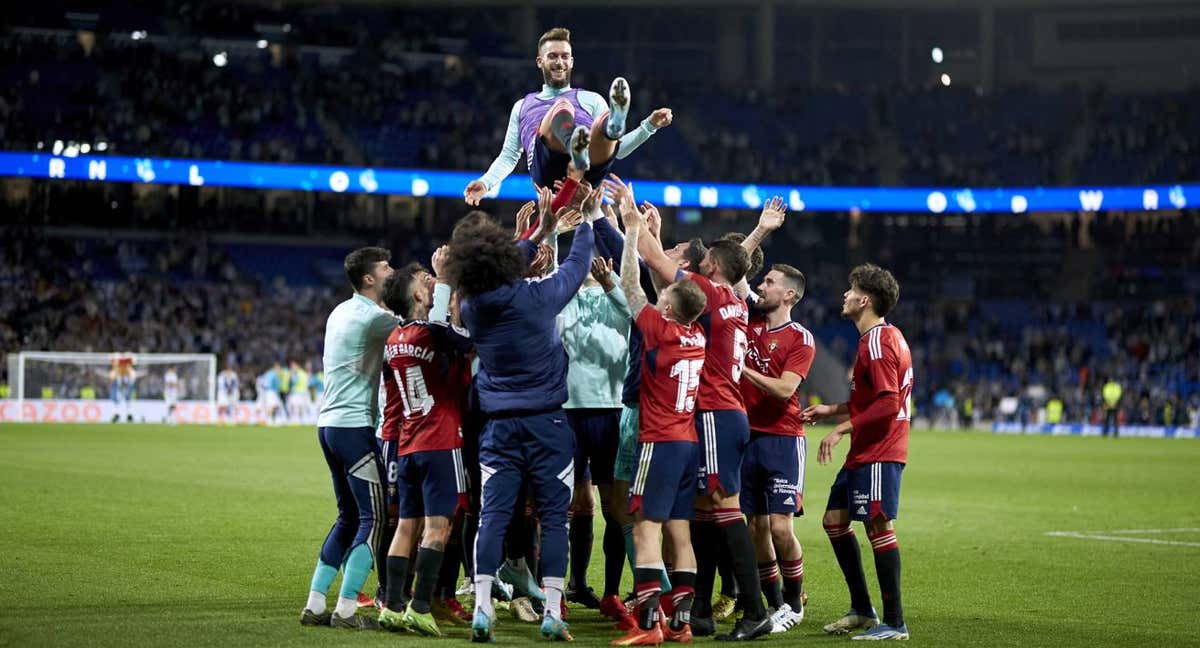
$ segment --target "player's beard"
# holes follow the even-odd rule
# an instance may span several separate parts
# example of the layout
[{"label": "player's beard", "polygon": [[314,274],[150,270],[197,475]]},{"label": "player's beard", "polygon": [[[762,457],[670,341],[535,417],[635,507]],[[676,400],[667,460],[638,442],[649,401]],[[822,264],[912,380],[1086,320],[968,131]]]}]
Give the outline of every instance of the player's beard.
[{"label": "player's beard", "polygon": [[552,88],[559,89],[566,87],[570,85],[572,69],[564,69],[564,74],[561,80],[554,79],[552,75],[553,73],[552,69],[548,68],[543,68],[544,81],[546,85]]}]

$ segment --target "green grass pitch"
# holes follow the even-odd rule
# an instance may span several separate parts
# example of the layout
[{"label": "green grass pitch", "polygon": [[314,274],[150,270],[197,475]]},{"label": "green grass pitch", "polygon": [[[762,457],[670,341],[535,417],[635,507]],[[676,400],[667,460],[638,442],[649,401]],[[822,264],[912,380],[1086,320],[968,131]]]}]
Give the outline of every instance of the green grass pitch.
[{"label": "green grass pitch", "polygon": [[[279,646],[462,645],[467,632],[456,628],[437,641],[383,633],[362,634],[299,627],[298,619],[317,551],[335,513],[328,478],[312,430],[300,428],[232,428],[133,425],[4,425],[0,432],[0,645],[7,646]],[[1200,605],[1200,441],[1177,440],[1018,437],[920,431],[913,433],[898,525],[906,612],[913,643],[932,646],[1095,646],[1200,645],[1194,625]],[[763,641],[772,645],[835,645],[848,640],[823,636],[819,627],[847,609],[848,595],[816,515],[798,519],[797,528],[806,553],[806,587],[811,597],[807,620],[796,630]],[[569,619],[579,645],[604,646],[618,634],[593,613],[573,607]],[[816,466],[813,450],[807,480],[810,509],[819,513],[836,468]],[[504,618],[498,628],[498,645],[517,646],[538,640],[536,627]],[[879,606],[872,560],[860,527],[869,584]],[[1090,532],[1111,538],[1049,536],[1054,531]],[[601,583],[601,560],[591,568],[593,585]]]}]

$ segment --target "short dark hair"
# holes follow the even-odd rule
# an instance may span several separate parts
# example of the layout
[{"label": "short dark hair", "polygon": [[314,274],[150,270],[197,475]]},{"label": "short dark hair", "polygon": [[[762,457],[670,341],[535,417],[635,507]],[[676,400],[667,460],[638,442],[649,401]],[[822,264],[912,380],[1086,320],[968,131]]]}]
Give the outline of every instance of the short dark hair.
[{"label": "short dark hair", "polygon": [[689,240],[688,247],[684,249],[682,256],[686,263],[685,270],[693,272],[699,272],[700,264],[707,252],[707,248],[702,239],[697,237]]},{"label": "short dark hair", "polygon": [[349,280],[355,291],[361,291],[363,284],[363,278],[374,270],[375,264],[389,261],[391,256],[390,250],[380,247],[364,247],[353,251],[345,257],[344,266]]},{"label": "short dark hair", "polygon": [[[746,278],[752,278],[757,276],[762,269],[765,263],[765,256],[760,245],[749,256],[749,266],[746,272]],[[731,232],[720,237],[720,240],[729,240],[741,245],[746,238],[746,235],[738,232]]]},{"label": "short dark hair", "polygon": [[898,301],[900,290],[898,282],[890,272],[874,264],[863,264],[853,268],[849,275],[850,286],[868,295],[871,299],[873,311],[881,317],[886,316]]},{"label": "short dark hair", "polygon": [[418,274],[427,270],[418,263],[413,262],[396,271],[384,282],[382,290],[382,300],[385,306],[399,317],[408,318],[408,315],[414,304],[411,293],[411,286]]},{"label": "short dark hair", "polygon": [[693,281],[689,279],[683,279],[672,284],[672,307],[678,320],[687,324],[694,322],[703,312],[707,304],[706,296],[700,287]]},{"label": "short dark hair", "polygon": [[711,243],[708,248],[708,252],[712,260],[721,271],[724,276],[730,283],[735,284],[742,280],[745,276],[750,263],[749,255],[741,245],[730,240],[720,239]]},{"label": "short dark hair", "polygon": [[797,294],[797,302],[803,297],[806,287],[806,277],[800,270],[790,265],[781,263],[777,263],[772,265],[771,269],[780,272],[792,285]]},{"label": "short dark hair", "polygon": [[524,276],[528,264],[525,255],[512,238],[512,233],[489,218],[476,219],[456,226],[449,244],[449,252],[444,273],[463,296],[470,297],[477,296],[518,280]]},{"label": "short dark hair", "polygon": [[537,47],[539,54],[542,46],[547,42],[552,41],[564,41],[570,44],[570,30],[564,27],[554,27],[545,32],[539,39]]}]

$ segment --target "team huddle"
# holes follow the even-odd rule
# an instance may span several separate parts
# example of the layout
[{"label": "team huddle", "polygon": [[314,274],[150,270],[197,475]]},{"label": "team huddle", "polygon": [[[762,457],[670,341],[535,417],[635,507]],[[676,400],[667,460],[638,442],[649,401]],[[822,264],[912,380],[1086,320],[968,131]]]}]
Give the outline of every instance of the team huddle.
[{"label": "team huddle", "polygon": [[[898,300],[899,286],[889,272],[871,264],[853,269],[841,309],[861,333],[848,403],[801,408],[797,392],[816,356],[814,336],[790,317],[806,288],[805,275],[788,264],[773,264],[752,289],[763,265],[760,243],[787,218],[781,198],[767,201],[753,231],[665,246],[658,211],[611,171],[614,163],[672,121],[670,109],[657,109],[633,133],[625,133],[631,88],[623,77],[612,82],[607,107],[598,94],[572,89],[569,32],[557,28],[541,37],[537,61],[546,85],[514,104],[505,150],[484,177],[467,186],[466,201],[476,205],[527,151],[538,198],[520,208],[515,234],[481,211],[467,213],[427,268],[415,263],[394,270],[384,248],[362,248],[346,257],[345,269],[356,294],[330,313],[324,347],[326,390],[318,421],[318,439],[331,472],[339,514],[319,553],[301,623],[443,635],[440,624],[468,625],[471,640],[490,643],[501,607],[550,639],[571,641],[567,601],[598,610],[616,624],[612,645],[655,645],[707,636],[739,642],[790,630],[804,619],[803,556],[793,519],[804,511],[805,424],[832,418],[838,425],[821,442],[817,460],[827,464],[843,435],[852,445],[832,487],[822,521],[850,591],[851,609],[824,631],[867,640],[908,639],[901,606],[899,550],[894,528],[907,447],[911,360],[903,335],[883,318]],[[872,605],[851,520],[862,520],[871,541],[883,602],[882,621]],[[596,493],[603,517],[604,586],[599,596],[588,584]],[[378,619],[356,612],[370,570],[379,574]],[[623,599],[619,587],[625,563],[632,569],[634,592]],[[334,610],[327,609],[327,594],[339,570],[343,579]],[[724,633],[716,625],[736,608],[742,616]],[[559,264],[557,240],[569,232],[571,248]],[[473,595],[474,613],[464,610],[457,596]],[[468,586],[456,588],[461,566]]]}]

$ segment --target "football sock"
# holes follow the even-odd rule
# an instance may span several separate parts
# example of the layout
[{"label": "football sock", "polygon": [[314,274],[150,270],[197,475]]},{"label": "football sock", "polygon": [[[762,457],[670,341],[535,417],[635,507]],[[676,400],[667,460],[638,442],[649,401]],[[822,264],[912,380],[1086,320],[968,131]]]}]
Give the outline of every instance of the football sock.
[{"label": "football sock", "polygon": [[348,618],[354,616],[357,611],[357,594],[351,598],[339,596],[338,602],[334,611],[334,615],[341,618]]},{"label": "football sock", "polygon": [[671,595],[674,610],[670,624],[671,629],[677,631],[682,629],[686,625],[690,623],[691,611],[695,597],[696,570],[676,570],[670,573],[674,586]]},{"label": "football sock", "polygon": [[760,562],[757,566],[760,585],[768,606],[777,609],[784,604],[779,573],[777,565],[775,561],[769,562]]},{"label": "football sock", "polygon": [[721,529],[725,543],[729,548],[733,562],[733,570],[745,619],[754,620],[762,619],[766,614],[756,568],[753,543],[748,527],[739,508],[714,509],[714,518]]},{"label": "football sock", "polygon": [[495,612],[491,595],[493,581],[495,577],[491,575],[484,575],[476,574],[474,578],[475,592],[475,611],[484,613],[491,619],[495,619]]},{"label": "football sock", "polygon": [[[319,558],[311,581],[310,590],[319,593],[323,596],[327,594],[338,572],[338,567],[327,564]],[[316,609],[311,611],[319,613]]]},{"label": "football sock", "polygon": [[621,526],[613,516],[607,512],[604,514],[605,528],[602,547],[605,559],[605,576],[603,596],[618,595],[625,561],[624,542]]},{"label": "football sock", "polygon": [[406,593],[403,585],[407,578],[409,567],[409,557],[403,556],[388,556],[386,562],[387,580],[388,584],[385,588],[385,608],[394,611],[399,611],[403,603]]},{"label": "football sock", "polygon": [[454,598],[459,571],[463,558],[463,551],[461,527],[463,523],[463,518],[459,517],[454,520],[438,574],[437,582],[434,588],[434,596],[441,598]]},{"label": "football sock", "polygon": [[803,558],[795,560],[779,560],[783,581],[783,599],[793,610],[798,612],[801,607],[801,595],[803,591]]},{"label": "football sock", "polygon": [[325,592],[314,591],[310,591],[307,604],[306,602],[306,609],[317,615],[323,614],[326,610],[327,604],[327,596]]},{"label": "football sock", "polygon": [[888,530],[879,534],[868,534],[873,549],[878,579],[884,607],[883,618],[884,623],[894,628],[904,624],[901,600],[900,579],[901,566],[900,552],[894,530]]},{"label": "football sock", "polygon": [[651,630],[658,621],[659,598],[661,594],[660,579],[660,574],[663,567],[660,563],[650,565],[640,565],[634,569],[635,592],[638,605],[637,609],[639,626],[642,630]]},{"label": "football sock", "polygon": [[543,579],[543,585],[546,596],[546,601],[543,614],[561,620],[561,607],[565,583],[563,578],[548,577]]},{"label": "football sock", "polygon": [[733,569],[733,563],[729,548],[724,542],[718,543],[717,550],[717,562],[716,564],[717,574],[720,578],[722,583],[720,593],[731,598],[736,598],[738,594],[737,581]]},{"label": "football sock", "polygon": [[696,509],[691,526],[691,533],[698,567],[695,585],[695,601],[693,607],[693,617],[709,618],[712,616],[712,597],[716,574],[718,547],[722,542],[718,528],[712,519],[712,511]]},{"label": "football sock", "polygon": [[851,596],[851,607],[860,614],[865,615],[870,614],[872,609],[862,566],[860,549],[853,529],[848,525],[825,525],[825,530],[830,540]]},{"label": "football sock", "polygon": [[474,551],[475,541],[478,530],[478,516],[468,512],[463,518],[462,539],[462,560],[464,572],[468,578],[473,579],[475,571],[474,556]]},{"label": "football sock", "polygon": [[581,591],[587,588],[587,569],[589,564],[593,546],[593,533],[594,515],[576,513],[571,520],[569,530],[570,579],[575,590]]},{"label": "football sock", "polygon": [[413,600],[411,604],[414,612],[423,614],[429,612],[433,588],[438,579],[438,575],[445,552],[422,546],[418,551],[416,566],[416,577]]},{"label": "football sock", "polygon": [[350,599],[355,601],[373,566],[374,561],[371,549],[367,543],[360,543],[351,550],[343,566],[343,576],[339,596],[343,599]]}]

